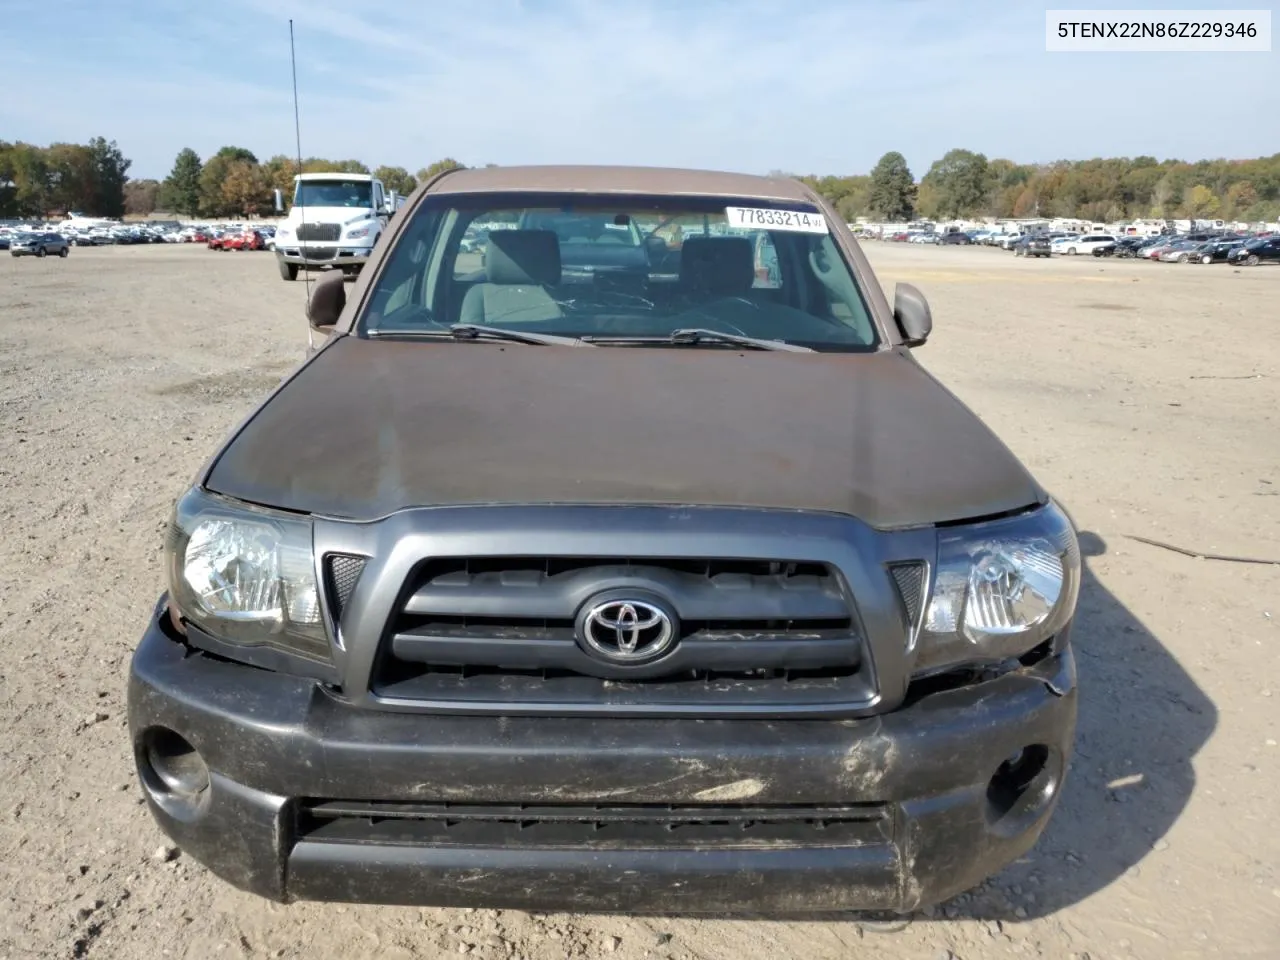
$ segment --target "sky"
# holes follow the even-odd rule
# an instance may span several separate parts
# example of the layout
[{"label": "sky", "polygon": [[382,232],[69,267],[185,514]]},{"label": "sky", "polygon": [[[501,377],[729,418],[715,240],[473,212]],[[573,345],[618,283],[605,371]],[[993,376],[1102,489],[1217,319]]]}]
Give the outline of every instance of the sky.
[{"label": "sky", "polygon": [[[1280,52],[1266,53],[1046,53],[1045,9],[1104,8],[1105,3],[963,0],[435,0],[0,0],[0,61],[7,81],[0,102],[0,140],[83,142],[97,134],[117,141],[137,177],[164,178],[183,146],[206,157],[224,145],[246,146],[260,158],[296,153],[288,22],[294,20],[303,155],[420,168],[447,155],[465,163],[630,163],[743,171],[836,174],[867,173],[886,150],[901,151],[918,179],[947,150],[960,147],[1021,162],[1146,155],[1162,159],[1243,158],[1280,153]],[[1240,8],[1251,2],[1129,2],[1120,8]]]}]

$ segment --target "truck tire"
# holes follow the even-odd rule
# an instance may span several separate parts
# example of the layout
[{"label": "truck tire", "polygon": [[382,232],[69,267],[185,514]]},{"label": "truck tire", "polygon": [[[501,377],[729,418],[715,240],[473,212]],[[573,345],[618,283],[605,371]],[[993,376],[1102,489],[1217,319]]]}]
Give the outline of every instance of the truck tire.
[{"label": "truck tire", "polygon": [[298,267],[296,264],[290,264],[280,259],[278,264],[280,275],[285,281],[295,281],[297,277]]}]

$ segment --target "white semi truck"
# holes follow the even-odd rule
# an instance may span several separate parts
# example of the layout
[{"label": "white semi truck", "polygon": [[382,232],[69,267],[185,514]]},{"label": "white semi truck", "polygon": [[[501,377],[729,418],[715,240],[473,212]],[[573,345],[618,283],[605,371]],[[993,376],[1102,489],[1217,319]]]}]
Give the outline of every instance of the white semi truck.
[{"label": "white semi truck", "polygon": [[281,277],[288,281],[296,280],[298,271],[337,269],[353,277],[368,259],[390,217],[405,200],[393,191],[387,191],[382,182],[368,174],[342,173],[304,173],[295,177],[294,197],[288,215],[277,227],[274,248]]}]

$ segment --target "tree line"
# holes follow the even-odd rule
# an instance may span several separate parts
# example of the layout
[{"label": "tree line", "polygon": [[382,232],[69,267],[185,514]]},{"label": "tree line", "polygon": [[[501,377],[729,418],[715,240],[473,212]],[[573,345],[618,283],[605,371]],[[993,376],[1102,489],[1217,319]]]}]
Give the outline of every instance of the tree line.
[{"label": "tree line", "polygon": [[[261,162],[250,149],[227,145],[205,160],[189,147],[179,151],[170,174],[165,180],[127,178],[132,162],[123,156],[116,143],[99,137],[86,144],[57,143],[46,146],[0,141],[0,219],[41,218],[73,212],[96,217],[147,216],[159,211],[187,217],[257,217],[274,213],[274,189],[281,190],[286,210],[291,202],[294,176],[300,171],[297,159],[278,155]],[[400,166],[380,166],[372,170],[359,160],[330,160],[312,157],[302,162],[302,172],[333,172],[372,173],[391,190],[407,195],[421,182],[442,171],[465,166],[448,157],[412,173]]]},{"label": "tree line", "polygon": [[115,142],[97,136],[85,144],[57,143],[42,147],[21,142],[13,143],[0,140],[0,218],[41,217],[52,211],[73,211],[102,216],[117,217],[126,212],[125,195],[131,161],[125,158]]},{"label": "tree line", "polygon": [[372,169],[359,160],[329,160],[315,157],[304,159],[300,168],[296,158],[278,155],[261,162],[247,147],[225,146],[203,162],[194,150],[185,147],[177,156],[171,173],[163,182],[145,181],[149,195],[139,199],[137,212],[145,214],[160,209],[190,217],[254,217],[274,213],[274,190],[280,190],[286,211],[291,203],[294,179],[299,173],[330,172],[372,174],[389,189],[407,195],[421,182],[444,170],[465,167],[451,157],[440,160],[412,174],[404,167],[383,165]]},{"label": "tree line", "polygon": [[1061,217],[1107,222],[1141,219],[1222,219],[1255,222],[1280,220],[1280,155],[1246,160],[1159,161],[1147,156],[1024,164],[955,148],[934,163],[917,184],[901,153],[887,152],[869,175],[799,177],[831,202],[848,222],[864,216],[885,221],[905,221],[913,218],[946,219]]},{"label": "tree line", "polygon": [[[1147,156],[1026,164],[955,148],[933,163],[918,183],[900,152],[888,152],[868,175],[799,177],[829,200],[848,222],[863,216],[881,220],[972,218],[1069,217],[1105,222],[1147,218],[1219,218],[1252,222],[1280,220],[1280,155],[1246,160],[1159,161]],[[256,217],[274,212],[274,190],[279,189],[288,208],[295,175],[300,171],[372,173],[397,193],[406,194],[439,171],[465,166],[448,157],[412,173],[399,166],[370,167],[358,160],[297,159],[278,154],[262,162],[247,147],[225,146],[204,160],[191,148],[181,150],[165,180],[127,178],[131,163],[113,142],[97,136],[86,144],[55,143],[46,147],[0,141],[0,217],[40,217],[73,211],[93,216],[149,215],[159,210],[187,217]]]}]

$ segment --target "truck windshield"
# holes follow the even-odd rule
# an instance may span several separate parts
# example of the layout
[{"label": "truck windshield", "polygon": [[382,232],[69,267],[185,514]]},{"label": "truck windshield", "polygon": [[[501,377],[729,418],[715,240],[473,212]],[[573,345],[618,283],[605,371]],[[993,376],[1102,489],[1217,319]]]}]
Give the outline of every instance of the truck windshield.
[{"label": "truck windshield", "polygon": [[368,208],[372,206],[372,182],[368,180],[344,179],[328,179],[320,181],[300,181],[295,186],[294,205],[322,207],[339,207]]},{"label": "truck windshield", "polygon": [[605,195],[541,193],[429,196],[418,206],[378,272],[356,328],[361,335],[434,335],[457,322],[612,342],[666,342],[674,330],[698,328],[760,339],[781,340],[818,350],[859,351],[874,349],[880,340],[862,291],[819,209],[804,203],[733,197]]}]

